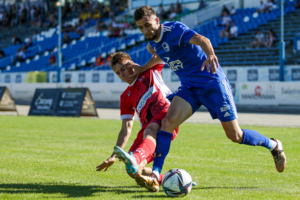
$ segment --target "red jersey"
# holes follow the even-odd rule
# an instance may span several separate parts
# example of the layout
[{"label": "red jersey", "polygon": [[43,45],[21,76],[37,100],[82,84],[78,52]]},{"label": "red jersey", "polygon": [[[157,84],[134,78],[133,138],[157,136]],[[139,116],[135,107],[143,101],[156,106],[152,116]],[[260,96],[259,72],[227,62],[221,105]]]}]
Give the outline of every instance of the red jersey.
[{"label": "red jersey", "polygon": [[123,93],[120,98],[121,119],[134,119],[135,110],[138,114],[142,128],[149,123],[153,117],[157,115],[163,111],[167,112],[170,102],[166,97],[172,93],[170,89],[166,86],[162,78],[161,71],[164,65],[165,64],[158,64],[150,69],[138,75],[136,79]]}]

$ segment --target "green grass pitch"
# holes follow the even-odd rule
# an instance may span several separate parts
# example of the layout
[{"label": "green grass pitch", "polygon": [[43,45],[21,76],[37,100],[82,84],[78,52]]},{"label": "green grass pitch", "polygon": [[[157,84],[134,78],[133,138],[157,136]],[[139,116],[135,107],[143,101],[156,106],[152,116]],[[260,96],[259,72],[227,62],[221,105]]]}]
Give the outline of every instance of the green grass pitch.
[{"label": "green grass pitch", "polygon": [[[119,199],[157,199],[168,198],[162,190],[157,193],[151,193],[144,189],[136,186],[135,181],[126,174],[124,164],[118,161],[106,172],[96,172],[96,166],[111,155],[122,121],[76,118],[38,117],[0,116],[0,199],[108,199],[112,200]],[[288,161],[286,170],[281,174],[276,171],[273,160],[269,151],[261,147],[252,147],[233,143],[227,139],[220,125],[193,124],[188,123],[181,125],[178,137],[173,142],[163,170],[164,173],[171,168],[181,168],[187,170],[198,184],[185,199],[300,199],[300,128],[257,127],[253,126],[243,126],[243,128],[254,129],[268,137],[278,138],[282,141]],[[135,122],[134,129],[125,150],[128,150],[139,129],[139,123]]]}]

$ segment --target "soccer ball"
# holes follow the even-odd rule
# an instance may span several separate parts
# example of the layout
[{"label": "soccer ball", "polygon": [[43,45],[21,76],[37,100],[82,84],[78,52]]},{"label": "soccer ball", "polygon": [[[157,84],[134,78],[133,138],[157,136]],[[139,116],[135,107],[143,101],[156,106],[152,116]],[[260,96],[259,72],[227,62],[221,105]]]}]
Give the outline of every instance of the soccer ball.
[{"label": "soccer ball", "polygon": [[192,179],[189,173],[182,169],[174,168],[176,169],[172,169],[167,172],[164,177],[162,183],[163,188],[166,194],[171,197],[185,196],[191,191],[192,187]]}]

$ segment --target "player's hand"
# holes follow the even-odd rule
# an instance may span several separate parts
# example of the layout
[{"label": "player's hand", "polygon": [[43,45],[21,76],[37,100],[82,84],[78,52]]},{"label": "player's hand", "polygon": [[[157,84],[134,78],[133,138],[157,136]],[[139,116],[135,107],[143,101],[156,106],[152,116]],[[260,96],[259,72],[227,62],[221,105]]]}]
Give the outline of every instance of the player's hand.
[{"label": "player's hand", "polygon": [[155,58],[157,56],[156,52],[150,44],[149,42],[147,45],[147,49],[149,53],[153,55]]},{"label": "player's hand", "polygon": [[108,171],[106,170],[112,165],[113,165],[116,159],[115,157],[111,157],[107,159],[108,160],[102,161],[104,162],[95,168],[97,168],[96,171],[102,171],[104,168],[105,170],[103,171]]},{"label": "player's hand", "polygon": [[132,74],[127,77],[133,77],[143,72],[143,70],[141,66],[136,63],[132,62],[131,61],[130,65],[127,66],[128,69],[133,69],[133,74]]},{"label": "player's hand", "polygon": [[215,74],[217,70],[218,67],[219,69],[219,65],[218,60],[215,54],[211,55],[209,55],[205,61],[203,63],[201,67],[201,71],[203,71],[206,65],[206,67],[208,72],[210,72],[210,67],[208,66],[211,66],[212,73]]}]

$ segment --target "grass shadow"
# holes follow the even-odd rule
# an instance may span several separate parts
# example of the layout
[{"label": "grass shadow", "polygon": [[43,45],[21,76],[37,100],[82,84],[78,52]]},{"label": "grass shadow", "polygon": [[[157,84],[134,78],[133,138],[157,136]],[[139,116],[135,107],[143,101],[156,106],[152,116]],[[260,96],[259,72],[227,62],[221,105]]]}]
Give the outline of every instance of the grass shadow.
[{"label": "grass shadow", "polygon": [[99,192],[104,193],[108,192],[120,194],[131,193],[135,193],[139,190],[138,192],[148,192],[148,191],[140,189],[140,186],[111,186],[89,185],[83,185],[69,184],[69,185],[61,183],[38,184],[36,183],[30,184],[32,183],[12,183],[8,184],[0,184],[0,193],[12,194],[29,193],[35,193],[54,194],[58,194],[58,193],[67,195],[67,197],[87,197],[91,196],[95,193]]},{"label": "grass shadow", "polygon": [[227,189],[242,190],[256,190],[260,188],[254,187],[193,187],[192,190],[197,190],[212,189]]},{"label": "grass shadow", "polygon": [[[259,190],[259,188],[255,187],[193,187],[192,190],[198,190],[215,189],[226,189],[243,190]],[[143,198],[172,198],[174,197],[170,197],[165,194],[163,195],[154,195],[156,194],[151,195],[147,194],[148,195],[135,195],[131,198],[138,198],[136,199]],[[159,192],[163,192],[162,190]]]}]

